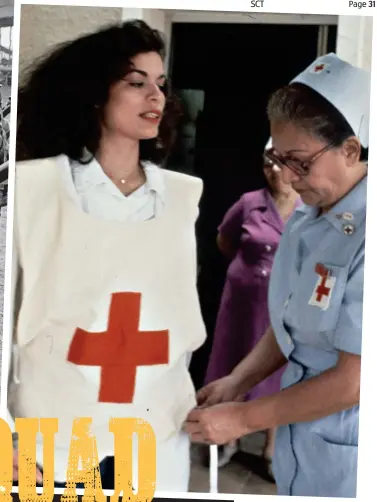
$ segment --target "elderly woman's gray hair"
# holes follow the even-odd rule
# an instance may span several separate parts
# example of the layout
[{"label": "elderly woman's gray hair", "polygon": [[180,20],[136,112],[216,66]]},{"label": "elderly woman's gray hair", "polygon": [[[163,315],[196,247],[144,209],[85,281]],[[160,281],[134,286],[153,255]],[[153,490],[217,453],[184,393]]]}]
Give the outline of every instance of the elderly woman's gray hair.
[{"label": "elderly woman's gray hair", "polygon": [[[328,101],[321,95],[311,88],[303,84],[298,83],[294,83],[278,90],[270,97],[267,108],[268,117],[270,122],[281,123],[290,123],[298,128],[302,129],[310,135],[336,147],[341,146],[346,139],[356,135],[342,114]],[[368,155],[368,149],[363,148],[361,144],[361,153],[360,160],[367,161]]]}]

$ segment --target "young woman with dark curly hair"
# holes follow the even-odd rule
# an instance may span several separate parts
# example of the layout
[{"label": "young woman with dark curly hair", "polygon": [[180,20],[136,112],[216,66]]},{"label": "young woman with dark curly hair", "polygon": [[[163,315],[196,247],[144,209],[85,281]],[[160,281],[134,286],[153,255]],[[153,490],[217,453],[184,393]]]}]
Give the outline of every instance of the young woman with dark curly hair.
[{"label": "young woman with dark curly hair", "polygon": [[[187,491],[189,478],[189,438],[181,429],[182,423],[195,403],[195,392],[188,370],[189,355],[203,343],[205,335],[196,288],[196,254],[195,225],[203,183],[198,179],[159,168],[172,143],[177,108],[169,89],[164,69],[164,43],[159,33],[139,20],[110,27],[62,45],[32,68],[19,92],[18,113],[14,247],[14,353],[8,393],[8,406],[11,417],[59,417],[59,430],[55,437],[55,482],[64,485],[67,479],[66,467],[74,417],[93,417],[91,430],[96,438],[101,474],[105,479],[114,447],[114,437],[109,431],[109,419],[115,417],[138,417],[148,421],[155,431],[157,444],[157,490]],[[42,482],[43,462],[42,441],[37,437],[37,481]],[[16,480],[18,467],[16,454],[14,470]]]}]

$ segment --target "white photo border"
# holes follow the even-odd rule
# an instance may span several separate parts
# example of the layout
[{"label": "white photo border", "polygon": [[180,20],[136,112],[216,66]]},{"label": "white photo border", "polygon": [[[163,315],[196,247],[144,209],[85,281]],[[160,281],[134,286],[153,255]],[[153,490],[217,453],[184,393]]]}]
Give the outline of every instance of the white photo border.
[{"label": "white photo border", "polygon": [[[313,0],[304,2],[300,0],[264,0],[263,7],[252,9],[250,0],[181,0],[177,1],[167,0],[91,0],[67,1],[15,0],[14,11],[13,47],[12,101],[8,195],[6,247],[4,299],[3,346],[1,378],[1,394],[0,409],[2,418],[7,419],[7,393],[12,323],[11,302],[11,276],[13,252],[13,226],[15,170],[15,135],[17,120],[17,102],[20,26],[20,5],[29,5],[116,7],[136,9],[168,9],[172,11],[190,11],[197,15],[201,12],[223,12],[232,13],[236,16],[254,14],[279,14],[367,16],[377,16],[377,7],[369,7],[369,0],[365,8],[351,8],[347,0]],[[364,288],[363,350],[362,367],[358,485],[358,500],[369,502],[375,492],[375,474],[374,461],[377,448],[377,420],[374,375],[376,369],[377,339],[374,314],[376,309],[374,302],[376,297],[377,267],[376,263],[377,249],[377,234],[374,230],[377,219],[377,197],[372,195],[377,192],[377,173],[374,167],[377,163],[377,150],[372,139],[369,151],[369,163],[373,169],[368,174],[367,228],[366,251],[366,268]],[[374,34],[372,48],[372,68],[370,138],[374,137],[373,130],[377,134],[377,35]],[[250,495],[232,494],[186,493],[170,493],[156,493],[157,498],[188,499],[219,499],[240,501],[250,497]],[[263,501],[274,500],[276,496],[252,495],[253,499]],[[310,497],[298,497],[302,500],[318,500]],[[63,493],[63,489],[55,488],[56,494]],[[288,500],[288,497],[280,497],[279,500]],[[108,495],[112,495],[112,491],[104,491]],[[77,490],[78,494],[82,494],[84,490]],[[322,499],[320,500],[342,500],[338,499]]]}]

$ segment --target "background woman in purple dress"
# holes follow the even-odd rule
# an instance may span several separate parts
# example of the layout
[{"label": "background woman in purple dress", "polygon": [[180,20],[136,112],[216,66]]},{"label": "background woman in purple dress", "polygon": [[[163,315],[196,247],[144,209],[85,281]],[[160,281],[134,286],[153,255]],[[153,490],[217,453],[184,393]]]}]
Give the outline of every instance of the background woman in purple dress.
[{"label": "background woman in purple dress", "polygon": [[[263,335],[269,324],[267,300],[269,277],[275,253],[286,222],[300,202],[299,196],[290,186],[282,182],[280,169],[264,159],[264,172],[267,182],[267,188],[244,194],[227,212],[220,226],[217,240],[219,248],[224,255],[231,260],[227,273],[215,329],[213,344],[206,376],[206,384],[230,374],[233,369],[251,350]],[[280,389],[280,380],[283,370],[280,370],[255,387],[241,399],[249,400],[275,393]],[[275,430],[268,430],[266,434],[266,440],[263,453],[268,468],[273,451]],[[219,466],[225,465],[237,450],[237,444],[228,444],[220,453]]]}]

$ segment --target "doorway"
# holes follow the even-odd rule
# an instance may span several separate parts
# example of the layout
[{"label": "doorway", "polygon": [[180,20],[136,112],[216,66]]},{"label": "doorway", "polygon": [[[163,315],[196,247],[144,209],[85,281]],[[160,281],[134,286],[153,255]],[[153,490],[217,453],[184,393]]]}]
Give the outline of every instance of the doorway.
[{"label": "doorway", "polygon": [[[227,210],[245,192],[259,189],[264,186],[262,167],[262,154],[269,135],[269,127],[266,115],[266,104],[271,93],[282,85],[286,84],[317,57],[319,25],[257,24],[174,23],[172,27],[171,51],[171,74],[173,87],[185,105],[185,114],[179,130],[177,145],[168,163],[168,168],[189,173],[201,178],[204,183],[204,190],[200,206],[200,215],[197,226],[199,275],[198,284],[201,306],[208,337],[204,346],[194,355],[191,365],[192,377],[197,388],[202,385],[212,344],[214,328],[225,277],[227,263],[218,250],[216,244],[217,228]],[[328,26],[327,44],[323,52],[335,52],[337,26]]]}]

